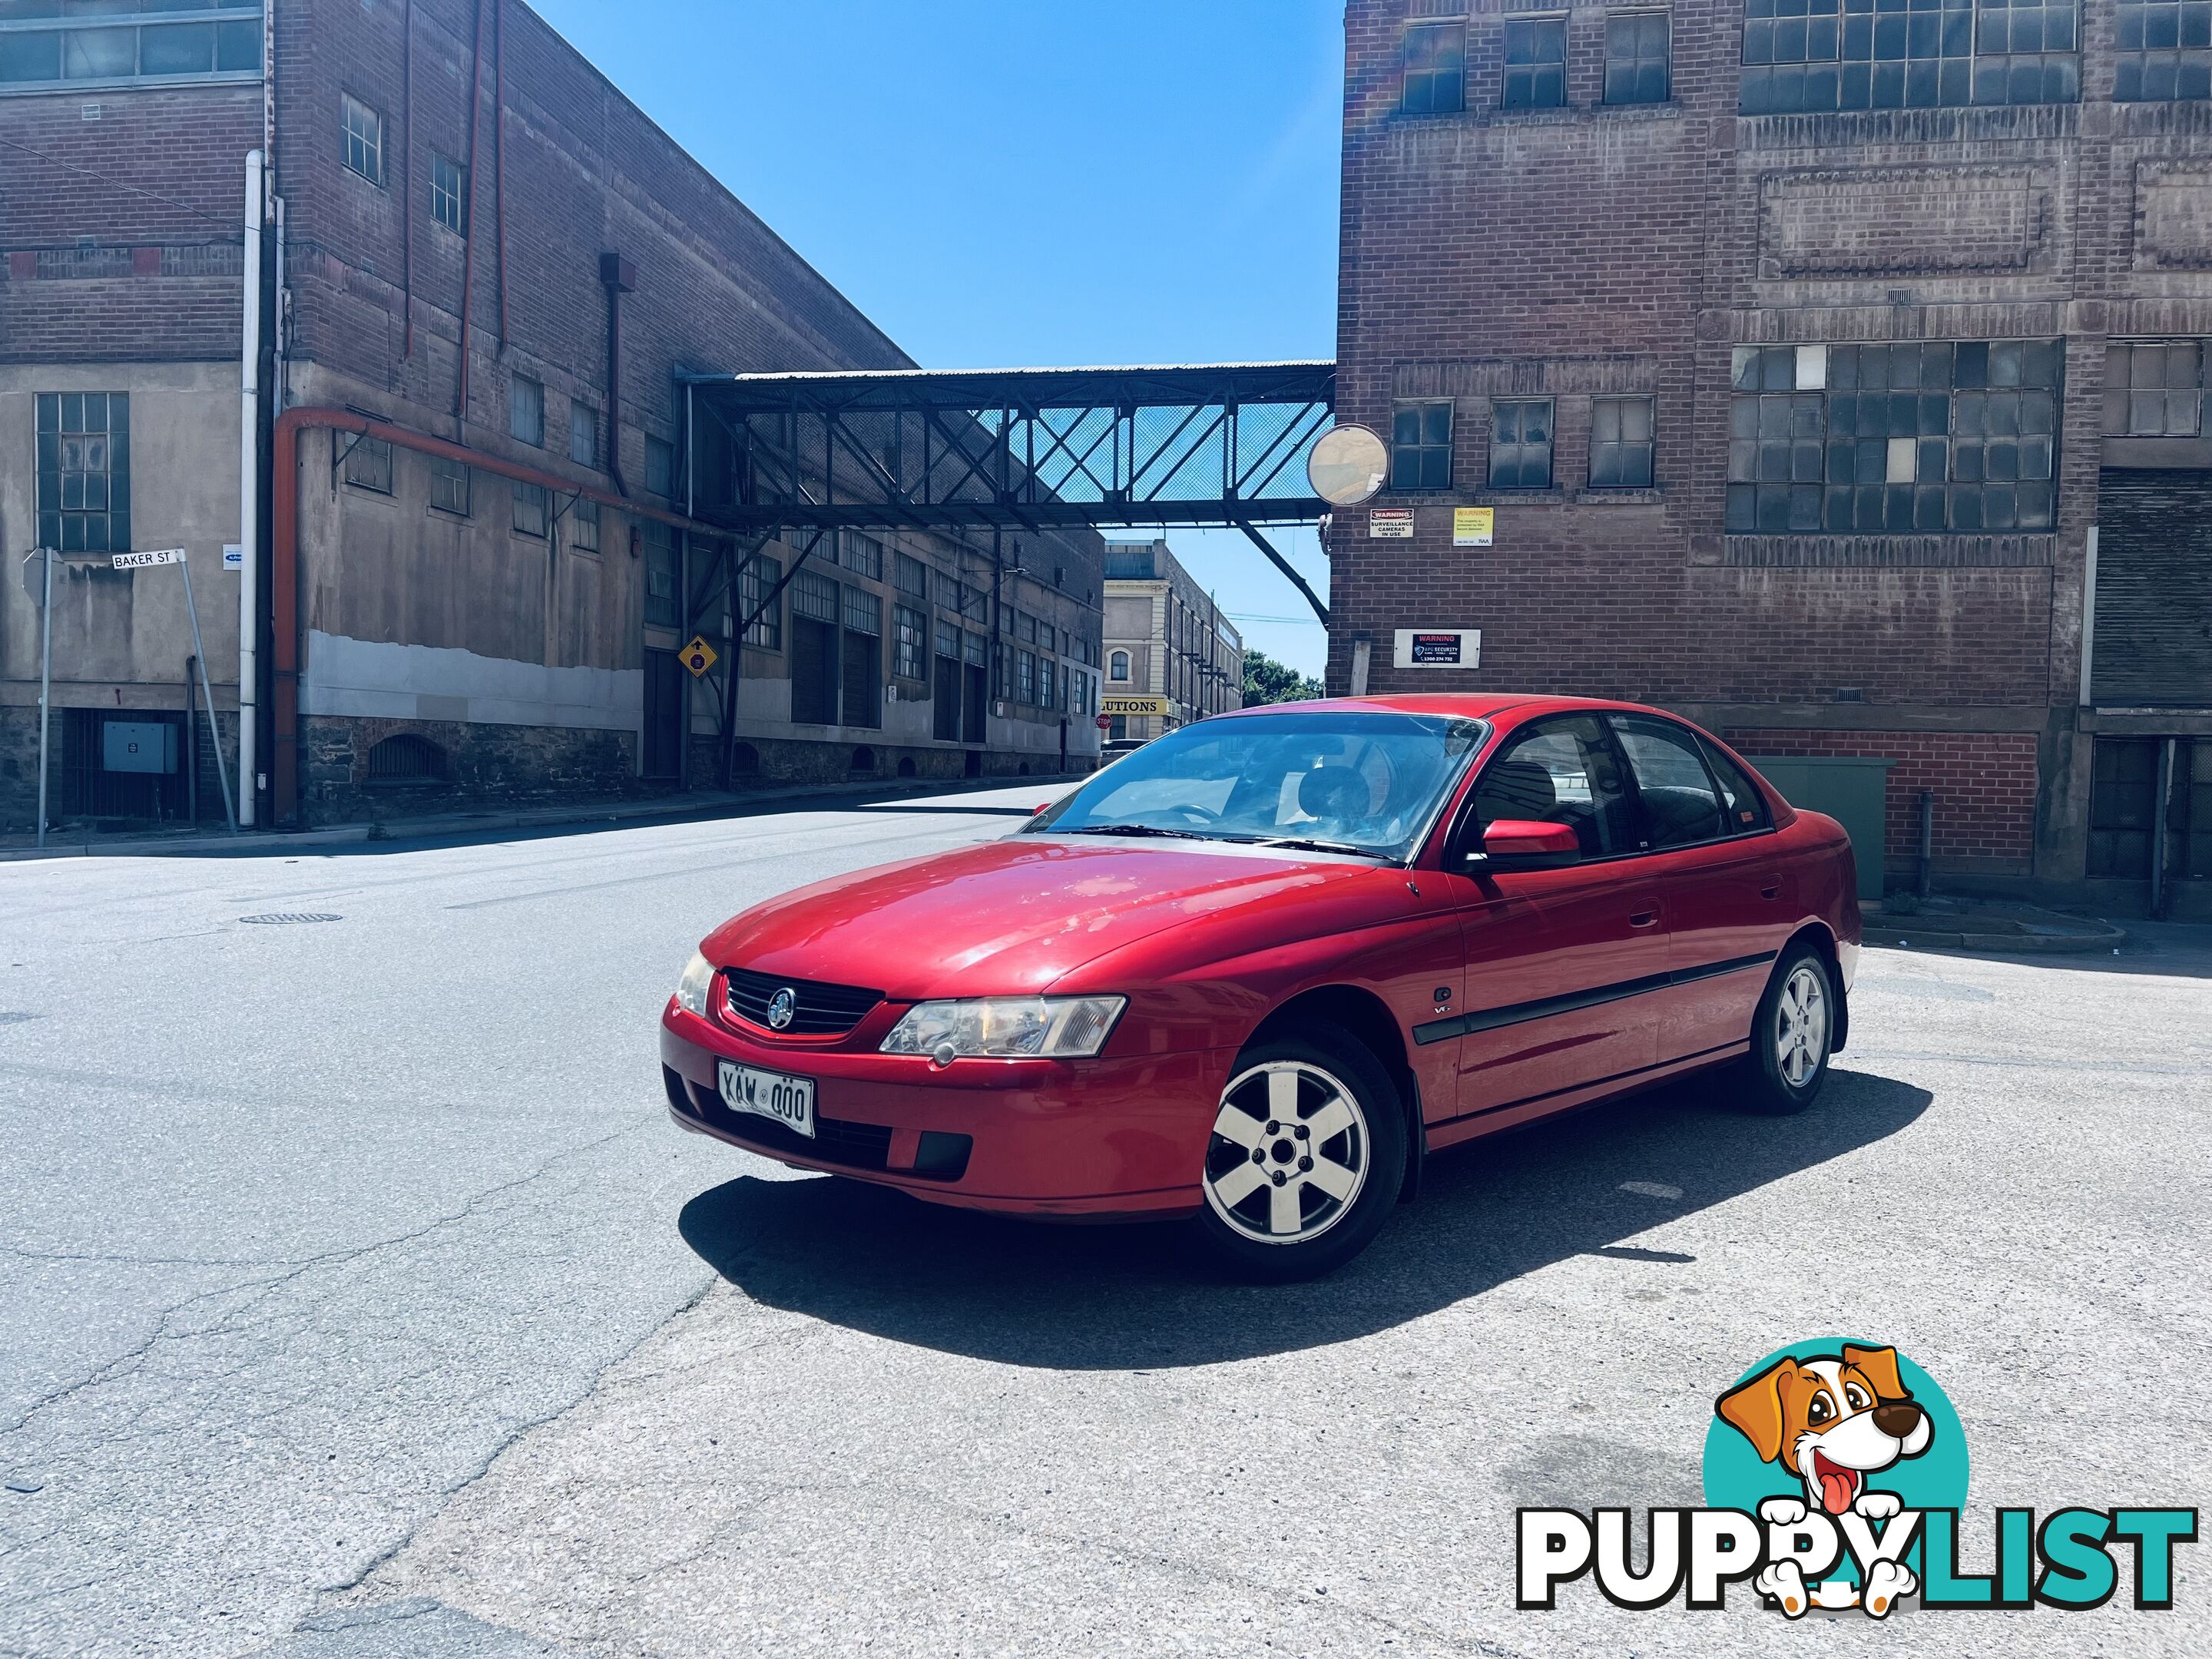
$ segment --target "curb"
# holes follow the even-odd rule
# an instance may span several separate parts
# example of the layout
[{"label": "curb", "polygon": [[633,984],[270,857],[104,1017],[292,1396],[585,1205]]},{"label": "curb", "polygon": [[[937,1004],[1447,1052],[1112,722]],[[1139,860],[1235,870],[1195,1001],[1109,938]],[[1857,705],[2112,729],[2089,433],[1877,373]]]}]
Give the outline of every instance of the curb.
[{"label": "curb", "polygon": [[269,852],[512,831],[745,816],[757,806],[856,796],[896,798],[921,793],[958,794],[1035,786],[1057,787],[1091,774],[1037,774],[1027,777],[902,781],[865,784],[823,785],[672,798],[644,803],[623,802],[390,821],[381,824],[356,823],[301,830],[174,836],[117,836],[89,841],[50,842],[47,847],[0,848],[0,863],[84,857],[140,857]]},{"label": "curb", "polygon": [[2123,928],[2110,925],[2094,933],[1987,933],[1892,927],[1879,918],[1866,917],[1862,940],[1872,946],[1943,949],[2010,955],[2107,953],[2119,947],[2129,936]]}]

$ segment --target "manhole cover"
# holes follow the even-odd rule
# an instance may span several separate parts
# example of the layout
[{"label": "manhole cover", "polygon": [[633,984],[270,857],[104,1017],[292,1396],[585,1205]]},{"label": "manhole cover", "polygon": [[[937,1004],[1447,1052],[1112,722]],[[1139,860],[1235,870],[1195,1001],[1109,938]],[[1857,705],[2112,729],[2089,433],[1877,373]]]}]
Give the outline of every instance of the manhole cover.
[{"label": "manhole cover", "polygon": [[255,925],[283,925],[333,922],[343,919],[339,915],[325,913],[271,913],[240,918],[240,922]]}]

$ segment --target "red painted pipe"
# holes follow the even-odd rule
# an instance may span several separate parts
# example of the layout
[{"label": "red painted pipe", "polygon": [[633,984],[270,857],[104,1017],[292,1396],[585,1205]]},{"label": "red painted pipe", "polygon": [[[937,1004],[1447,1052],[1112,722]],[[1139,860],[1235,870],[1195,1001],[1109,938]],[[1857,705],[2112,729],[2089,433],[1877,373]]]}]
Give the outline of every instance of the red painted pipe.
[{"label": "red painted pipe", "polygon": [[464,463],[475,470],[594,501],[636,517],[650,519],[692,533],[720,538],[728,533],[700,521],[604,489],[341,409],[301,405],[286,410],[274,422],[270,592],[273,644],[273,752],[270,769],[274,820],[282,828],[298,823],[298,686],[301,638],[298,613],[299,494],[299,434],[308,428],[354,433],[403,448]]}]

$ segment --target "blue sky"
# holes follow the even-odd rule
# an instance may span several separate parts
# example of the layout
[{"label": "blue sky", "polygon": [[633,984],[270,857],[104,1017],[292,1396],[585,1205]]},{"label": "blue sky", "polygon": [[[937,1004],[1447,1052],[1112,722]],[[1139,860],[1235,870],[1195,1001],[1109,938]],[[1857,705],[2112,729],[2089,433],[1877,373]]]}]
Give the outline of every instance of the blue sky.
[{"label": "blue sky", "polygon": [[[1335,0],[532,0],[547,19],[924,366],[980,367],[1334,356],[1342,12]],[[1323,636],[1295,592],[1238,534],[1179,531],[1169,539],[1257,647],[1317,673]],[[1327,567],[1311,531],[1277,538],[1323,595]]]}]

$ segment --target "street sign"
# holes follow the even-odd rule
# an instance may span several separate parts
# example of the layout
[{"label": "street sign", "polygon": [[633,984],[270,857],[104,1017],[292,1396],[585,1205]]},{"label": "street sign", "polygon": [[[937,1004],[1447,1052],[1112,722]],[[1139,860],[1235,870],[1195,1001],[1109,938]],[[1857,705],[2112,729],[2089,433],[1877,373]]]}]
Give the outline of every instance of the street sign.
[{"label": "street sign", "polygon": [[684,664],[695,677],[703,677],[719,659],[719,655],[702,636],[695,635],[694,639],[684,647],[681,655]]},{"label": "street sign", "polygon": [[1395,667],[1473,668],[1480,665],[1480,629],[1399,629],[1395,630],[1394,663]]},{"label": "street sign", "polygon": [[1374,508],[1370,510],[1368,535],[1370,538],[1409,539],[1415,535],[1414,511],[1411,508]]},{"label": "street sign", "polygon": [[1168,716],[1172,711],[1170,700],[1164,696],[1106,695],[1101,700],[1102,716]]},{"label": "street sign", "polygon": [[1454,547],[1488,547],[1493,544],[1495,508],[1486,507],[1457,507],[1454,508]]},{"label": "street sign", "polygon": [[1096,717],[1095,724],[1101,732],[1111,731],[1112,717],[1103,714]]},{"label": "street sign", "polygon": [[170,565],[182,562],[185,556],[183,548],[123,553],[113,555],[112,568],[118,570],[131,569]]}]

